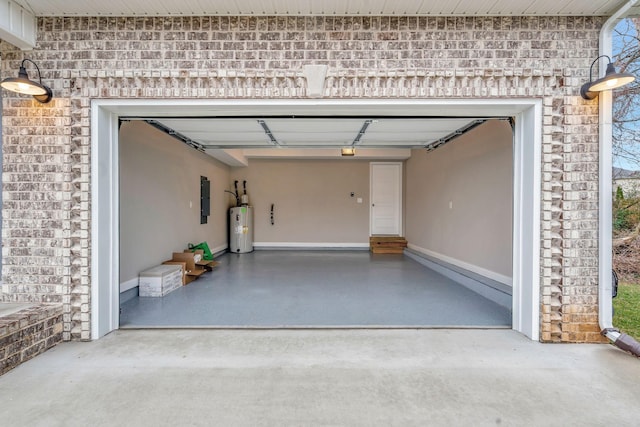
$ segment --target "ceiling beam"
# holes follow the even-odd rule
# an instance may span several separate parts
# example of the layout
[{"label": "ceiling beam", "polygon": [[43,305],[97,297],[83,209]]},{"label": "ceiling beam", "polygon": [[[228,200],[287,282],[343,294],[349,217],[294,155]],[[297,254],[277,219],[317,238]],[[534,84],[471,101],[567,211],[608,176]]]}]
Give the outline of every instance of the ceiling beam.
[{"label": "ceiling beam", "polygon": [[208,149],[204,152],[212,157],[232,167],[244,167],[248,166],[248,160],[244,153],[244,150],[240,149]]}]

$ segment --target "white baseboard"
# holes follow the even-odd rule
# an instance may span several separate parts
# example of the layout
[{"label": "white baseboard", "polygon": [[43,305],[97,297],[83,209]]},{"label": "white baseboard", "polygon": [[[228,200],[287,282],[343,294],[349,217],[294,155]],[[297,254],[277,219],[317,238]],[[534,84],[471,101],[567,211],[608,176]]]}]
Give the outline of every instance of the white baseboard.
[{"label": "white baseboard", "polygon": [[257,249],[264,248],[281,248],[304,249],[358,249],[369,248],[369,243],[344,243],[322,242],[254,242],[253,246]]},{"label": "white baseboard", "polygon": [[120,284],[120,293],[127,291],[138,286],[138,279],[137,277],[121,283]]},{"label": "white baseboard", "polygon": [[217,254],[223,252],[224,252],[228,249],[228,245],[226,244],[211,248],[210,247],[210,251],[213,253],[211,254]]},{"label": "white baseboard", "polygon": [[408,248],[418,252],[464,269],[504,284],[509,286],[513,286],[513,282],[512,278],[475,265],[426,249],[409,243]]}]

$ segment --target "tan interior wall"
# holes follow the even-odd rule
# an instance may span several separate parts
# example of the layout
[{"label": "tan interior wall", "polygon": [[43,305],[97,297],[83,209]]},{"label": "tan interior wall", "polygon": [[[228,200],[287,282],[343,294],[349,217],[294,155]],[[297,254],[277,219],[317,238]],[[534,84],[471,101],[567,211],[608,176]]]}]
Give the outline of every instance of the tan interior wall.
[{"label": "tan interior wall", "polygon": [[[120,284],[136,277],[139,272],[170,258],[173,251],[182,251],[188,243],[207,241],[211,248],[227,245],[227,214],[228,200],[224,193],[229,181],[229,167],[206,155],[188,147],[162,132],[142,122],[133,121],[122,125],[120,134]],[[207,224],[200,225],[200,175],[207,177],[211,182],[211,214]]]},{"label": "tan interior wall", "polygon": [[[288,242],[303,243],[368,243],[369,229],[369,161],[350,159],[326,160],[288,160],[250,159],[248,167],[232,169],[229,189],[233,188],[233,180],[247,180],[247,192],[251,205],[254,206],[254,242],[284,243]],[[275,225],[271,225],[269,212],[271,204],[275,204]],[[362,203],[357,203],[357,198],[362,198]],[[354,198],[350,197],[351,192],[355,193]]]},{"label": "tan interior wall", "polygon": [[409,243],[432,252],[512,278],[512,236],[513,140],[511,128],[507,121],[488,121],[464,135],[429,153],[424,150],[414,150],[406,165],[406,236]]},{"label": "tan interior wall", "polygon": [[[254,208],[254,238],[256,243],[369,243],[369,161],[353,159],[325,160],[298,160],[251,159],[247,168],[230,168],[204,154],[196,152],[143,122],[123,123],[120,135],[120,263],[121,283],[136,277],[140,271],[157,264],[190,242],[207,241],[211,247],[227,246],[227,207],[234,199],[223,190],[233,188],[233,180],[246,180],[250,203]],[[512,135],[508,122],[494,121],[483,125],[432,153],[415,149],[405,168],[405,234],[410,243],[433,252],[511,277],[512,165]],[[207,225],[199,225],[199,175],[207,176],[212,182],[212,214]],[[275,225],[270,225],[270,205],[275,204]]]}]

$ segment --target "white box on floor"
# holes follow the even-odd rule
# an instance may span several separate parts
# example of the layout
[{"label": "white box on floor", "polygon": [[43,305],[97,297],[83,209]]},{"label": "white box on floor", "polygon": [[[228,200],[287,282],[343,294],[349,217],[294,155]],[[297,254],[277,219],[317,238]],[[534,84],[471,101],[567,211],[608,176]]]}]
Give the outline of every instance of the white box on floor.
[{"label": "white box on floor", "polygon": [[182,268],[178,265],[160,265],[139,273],[139,297],[161,297],[182,286]]}]

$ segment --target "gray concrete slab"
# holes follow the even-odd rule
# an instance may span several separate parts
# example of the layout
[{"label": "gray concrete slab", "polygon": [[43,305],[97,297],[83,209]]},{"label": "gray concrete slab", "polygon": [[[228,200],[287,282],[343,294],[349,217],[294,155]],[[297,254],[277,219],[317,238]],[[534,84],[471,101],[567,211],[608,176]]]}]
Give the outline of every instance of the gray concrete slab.
[{"label": "gray concrete slab", "polygon": [[372,254],[367,251],[258,251],[247,254],[228,254],[220,258],[220,267],[195,281],[161,298],[135,298],[122,304],[121,327],[187,327],[191,326],[252,327],[362,326],[366,327],[427,326],[456,326],[511,327],[511,311],[461,285],[455,281],[400,254],[392,255]]},{"label": "gray concrete slab", "polygon": [[119,330],[98,341],[65,343],[0,377],[0,425],[7,426],[205,426],[509,426],[637,426],[640,413],[640,360],[609,345],[539,344],[508,330]]}]

